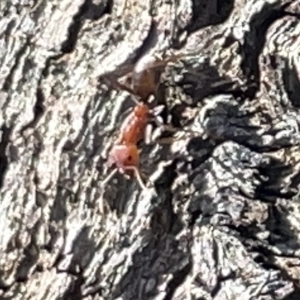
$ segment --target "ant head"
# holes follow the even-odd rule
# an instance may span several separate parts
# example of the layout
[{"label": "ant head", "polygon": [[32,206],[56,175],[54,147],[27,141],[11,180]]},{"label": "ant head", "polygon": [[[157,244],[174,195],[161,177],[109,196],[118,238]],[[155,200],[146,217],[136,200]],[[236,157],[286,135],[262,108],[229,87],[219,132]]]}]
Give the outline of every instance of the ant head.
[{"label": "ant head", "polygon": [[138,166],[139,162],[139,152],[137,146],[133,144],[129,144],[125,145],[114,145],[109,154],[108,161],[108,165],[111,166],[115,166],[120,172],[125,173],[129,173],[130,169],[126,171],[126,167],[131,166],[135,167]]}]

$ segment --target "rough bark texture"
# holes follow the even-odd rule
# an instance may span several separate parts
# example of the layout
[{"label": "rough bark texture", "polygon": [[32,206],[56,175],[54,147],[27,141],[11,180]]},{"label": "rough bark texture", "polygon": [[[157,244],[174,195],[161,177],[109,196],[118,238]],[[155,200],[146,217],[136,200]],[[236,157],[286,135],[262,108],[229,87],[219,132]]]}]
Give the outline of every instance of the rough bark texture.
[{"label": "rough bark texture", "polygon": [[[256,299],[300,299],[300,214],[299,195],[300,173],[300,82],[300,0],[248,0],[222,1],[202,0],[154,1],[66,0],[0,0],[0,109],[1,142],[0,147],[0,299],[142,299],[203,299],[207,300]],[[192,129],[195,135],[177,133],[171,145],[142,145],[142,170],[154,184],[157,196],[142,191],[137,183],[118,176],[105,187],[105,198],[114,212],[103,215],[99,209],[100,191],[98,183],[106,177],[105,157],[128,107],[133,106],[128,93],[114,90],[96,79],[101,75],[133,64],[151,33],[153,19],[157,20],[160,30],[166,35],[153,46],[160,49],[162,41],[187,56],[174,65],[168,67],[162,85],[169,116],[174,125]]]}]

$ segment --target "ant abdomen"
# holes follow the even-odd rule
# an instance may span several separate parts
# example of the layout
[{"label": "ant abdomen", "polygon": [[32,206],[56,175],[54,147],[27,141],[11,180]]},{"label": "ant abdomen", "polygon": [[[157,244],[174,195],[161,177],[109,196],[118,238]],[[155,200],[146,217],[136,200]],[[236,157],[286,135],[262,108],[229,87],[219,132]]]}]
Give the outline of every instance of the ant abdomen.
[{"label": "ant abdomen", "polygon": [[147,100],[151,95],[155,95],[156,92],[160,83],[160,78],[165,66],[163,62],[156,57],[152,56],[144,57],[137,62],[132,73],[132,88],[136,95],[138,95],[143,100]]}]

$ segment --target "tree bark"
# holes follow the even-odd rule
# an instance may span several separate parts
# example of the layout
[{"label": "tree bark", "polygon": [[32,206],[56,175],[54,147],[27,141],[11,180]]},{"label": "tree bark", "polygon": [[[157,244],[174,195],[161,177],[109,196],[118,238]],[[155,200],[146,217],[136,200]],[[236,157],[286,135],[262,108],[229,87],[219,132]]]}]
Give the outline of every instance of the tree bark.
[{"label": "tree bark", "polygon": [[[67,0],[0,1],[0,88],[0,124],[1,128],[0,145],[0,299],[79,299],[207,299],[221,300],[230,299],[299,299],[300,261],[300,223],[299,200],[300,168],[300,118],[299,83],[300,61],[300,0],[175,1]],[[108,171],[105,165],[107,154],[124,119],[124,111],[133,106],[128,93],[114,89],[98,78],[111,71],[117,77],[127,73],[144,53],[146,46],[159,53],[165,46],[182,55],[181,61],[168,65],[159,93],[168,109],[164,120],[179,128],[168,144],[141,144],[141,169],[148,179],[149,192],[143,191],[136,180],[126,180],[120,173],[105,186],[104,198],[112,211],[105,213],[99,208],[103,192],[100,186]],[[153,34],[154,23],[159,33],[149,47],[149,42]]]}]

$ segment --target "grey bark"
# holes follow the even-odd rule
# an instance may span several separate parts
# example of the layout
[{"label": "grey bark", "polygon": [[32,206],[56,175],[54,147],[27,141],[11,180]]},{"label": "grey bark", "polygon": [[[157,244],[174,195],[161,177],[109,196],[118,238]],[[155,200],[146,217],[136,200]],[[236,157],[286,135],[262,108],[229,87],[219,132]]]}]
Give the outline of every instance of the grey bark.
[{"label": "grey bark", "polygon": [[[14,1],[0,1],[0,109],[1,142],[0,148],[0,299],[165,299],[242,299],[299,299],[300,261],[299,231],[300,225],[299,199],[300,165],[299,131],[300,1],[275,0],[197,1],[128,1],[64,0]],[[179,129],[170,145],[142,145],[141,169],[154,184],[157,196],[142,191],[135,180],[129,181],[119,174],[106,186],[104,196],[113,212],[104,214],[99,210],[100,182],[106,177],[105,159],[124,116],[124,111],[133,104],[128,93],[115,90],[97,79],[100,75],[125,69],[136,61],[151,32],[153,19],[157,20],[162,35],[155,46],[158,50],[166,45],[185,55],[178,63],[169,66],[162,84],[170,118]],[[184,128],[189,128],[194,134],[182,134]]]}]

